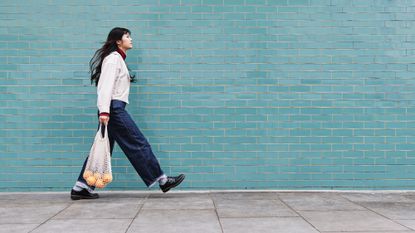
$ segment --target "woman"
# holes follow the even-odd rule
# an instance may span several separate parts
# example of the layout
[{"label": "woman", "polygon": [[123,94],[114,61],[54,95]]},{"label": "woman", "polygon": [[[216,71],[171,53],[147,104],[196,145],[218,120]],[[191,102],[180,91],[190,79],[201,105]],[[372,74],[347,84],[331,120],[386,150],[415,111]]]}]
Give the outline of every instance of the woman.
[{"label": "woman", "polygon": [[[94,81],[97,88],[97,102],[99,122],[107,125],[111,155],[113,150],[114,140],[119,145],[139,175],[145,183],[147,187],[151,187],[158,182],[162,191],[166,192],[180,184],[185,178],[184,174],[174,177],[169,177],[164,174],[148,142],[136,125],[131,117],[125,109],[128,102],[130,82],[134,82],[134,76],[130,76],[125,60],[127,50],[132,49],[132,40],[129,29],[116,27],[109,34],[105,43],[102,48],[96,51],[90,62],[91,78],[91,85]],[[93,192],[95,187],[88,185],[83,176],[87,160],[86,158],[78,179],[71,192],[71,197],[73,200],[86,199],[94,199],[100,196]]]}]

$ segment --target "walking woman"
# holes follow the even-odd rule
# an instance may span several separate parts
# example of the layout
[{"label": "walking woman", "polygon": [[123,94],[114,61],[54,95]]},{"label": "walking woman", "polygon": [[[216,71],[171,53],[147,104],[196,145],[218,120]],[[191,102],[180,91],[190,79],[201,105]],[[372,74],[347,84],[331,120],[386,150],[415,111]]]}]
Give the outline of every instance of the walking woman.
[{"label": "walking woman", "polygon": [[[148,188],[150,188],[158,182],[162,191],[166,192],[180,184],[185,178],[184,174],[174,177],[166,176],[160,167],[158,160],[153,153],[150,145],[133,120],[125,108],[129,102],[128,97],[129,97],[130,83],[133,82],[135,77],[130,75],[125,60],[127,50],[132,49],[132,40],[129,29],[116,27],[111,30],[104,45],[100,49],[96,51],[90,62],[91,78],[91,83],[94,82],[97,87],[97,102],[99,122],[107,125],[111,155],[114,147],[114,141],[116,141]],[[93,193],[95,186],[89,186],[83,177],[84,170],[87,162],[88,157],[84,163],[78,179],[71,191],[71,199],[75,200],[84,199],[94,199],[99,197],[98,193]]]}]

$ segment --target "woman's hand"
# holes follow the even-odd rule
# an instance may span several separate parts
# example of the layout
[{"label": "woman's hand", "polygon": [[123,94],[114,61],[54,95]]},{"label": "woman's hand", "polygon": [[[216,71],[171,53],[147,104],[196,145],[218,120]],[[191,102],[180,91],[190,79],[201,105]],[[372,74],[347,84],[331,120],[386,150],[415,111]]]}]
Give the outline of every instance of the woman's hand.
[{"label": "woman's hand", "polygon": [[103,123],[103,124],[107,125],[109,120],[109,116],[99,116],[99,122]]}]

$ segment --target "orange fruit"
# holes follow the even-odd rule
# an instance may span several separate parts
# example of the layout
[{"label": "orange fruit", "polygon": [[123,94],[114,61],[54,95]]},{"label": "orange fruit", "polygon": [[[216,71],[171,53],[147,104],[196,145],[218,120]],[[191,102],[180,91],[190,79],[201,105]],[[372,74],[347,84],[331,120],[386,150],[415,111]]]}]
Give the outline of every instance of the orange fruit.
[{"label": "orange fruit", "polygon": [[89,176],[86,180],[88,185],[93,186],[95,185],[97,179],[93,176]]},{"label": "orange fruit", "polygon": [[95,187],[100,188],[104,188],[105,186],[105,184],[102,179],[98,179],[95,184]]},{"label": "orange fruit", "polygon": [[110,173],[105,173],[103,176],[103,182],[106,183],[110,183],[112,180],[112,174]]},{"label": "orange fruit", "polygon": [[94,176],[97,180],[100,179],[101,179],[102,175],[100,173],[96,172],[95,171]]},{"label": "orange fruit", "polygon": [[85,170],[83,174],[83,177],[85,180],[89,177],[93,175],[92,171],[88,170]]}]

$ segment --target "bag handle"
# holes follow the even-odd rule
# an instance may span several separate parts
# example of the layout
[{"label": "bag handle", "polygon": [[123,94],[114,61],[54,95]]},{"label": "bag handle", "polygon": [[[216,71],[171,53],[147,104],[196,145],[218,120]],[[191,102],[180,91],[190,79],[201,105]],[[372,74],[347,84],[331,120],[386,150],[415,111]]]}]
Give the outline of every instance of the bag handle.
[{"label": "bag handle", "polygon": [[106,135],[105,136],[106,128],[106,124],[105,124],[101,122],[100,124],[101,138],[102,139],[104,139]]}]

